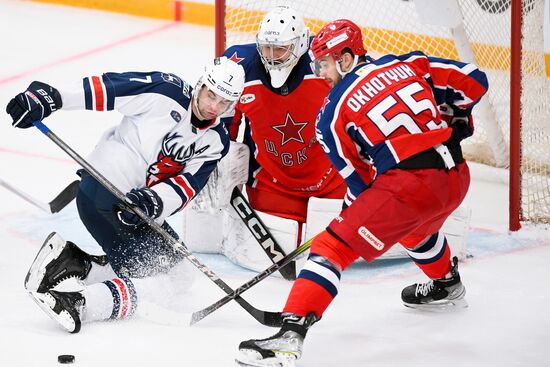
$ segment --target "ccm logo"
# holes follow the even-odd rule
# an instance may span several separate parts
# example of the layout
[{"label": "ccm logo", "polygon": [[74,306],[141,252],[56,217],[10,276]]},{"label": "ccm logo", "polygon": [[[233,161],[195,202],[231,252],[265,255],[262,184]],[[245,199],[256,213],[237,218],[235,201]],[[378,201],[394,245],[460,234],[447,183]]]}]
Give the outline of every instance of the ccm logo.
[{"label": "ccm logo", "polygon": [[236,211],[246,224],[254,236],[264,249],[270,252],[273,261],[276,262],[280,260],[284,257],[284,254],[275,249],[275,244],[265,228],[254,215],[249,206],[239,197],[235,197],[232,201],[232,204]]},{"label": "ccm logo", "polygon": [[362,226],[358,228],[358,234],[368,243],[377,250],[380,251],[385,248],[384,247],[384,243],[382,242],[375,236],[374,236],[366,227]]}]

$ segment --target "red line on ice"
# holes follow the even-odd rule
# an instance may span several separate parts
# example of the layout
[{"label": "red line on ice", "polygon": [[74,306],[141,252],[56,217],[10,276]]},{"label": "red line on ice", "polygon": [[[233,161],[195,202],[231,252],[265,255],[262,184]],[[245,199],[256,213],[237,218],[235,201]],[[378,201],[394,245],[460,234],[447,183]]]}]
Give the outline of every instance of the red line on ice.
[{"label": "red line on ice", "polygon": [[120,45],[135,41],[144,38],[171,28],[179,24],[177,23],[169,23],[163,25],[160,27],[130,36],[109,44],[104,45],[73,55],[27,70],[17,74],[0,79],[0,84],[5,84],[28,76],[40,71],[42,71],[58,65],[71,62],[77,60],[111,49]]}]

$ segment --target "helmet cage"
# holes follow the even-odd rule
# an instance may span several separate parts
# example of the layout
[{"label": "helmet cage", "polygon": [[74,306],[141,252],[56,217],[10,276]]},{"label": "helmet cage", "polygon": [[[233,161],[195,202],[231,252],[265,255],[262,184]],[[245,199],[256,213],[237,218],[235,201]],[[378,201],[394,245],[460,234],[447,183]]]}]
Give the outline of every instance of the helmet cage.
[{"label": "helmet cage", "polygon": [[[275,41],[261,40],[256,36],[256,47],[262,61],[267,70],[280,70],[289,67],[293,67],[299,59],[297,52],[299,48],[300,37],[296,37],[288,41]],[[281,56],[276,57],[277,52],[281,54]]]}]

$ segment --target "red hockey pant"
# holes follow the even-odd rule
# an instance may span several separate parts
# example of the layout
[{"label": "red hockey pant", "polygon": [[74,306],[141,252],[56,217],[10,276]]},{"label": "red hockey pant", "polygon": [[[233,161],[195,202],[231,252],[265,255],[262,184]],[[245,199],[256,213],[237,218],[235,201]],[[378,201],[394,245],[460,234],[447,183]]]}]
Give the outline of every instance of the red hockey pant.
[{"label": "red hockey pant", "polygon": [[[360,256],[370,262],[382,255],[398,242],[409,249],[413,249],[431,238],[435,239],[444,222],[463,200],[468,190],[470,179],[469,170],[466,163],[461,163],[454,169],[448,171],[433,169],[407,170],[393,169],[382,175],[330,224],[327,231],[323,232],[314,239],[311,249],[311,255],[294,284],[283,312],[290,312],[305,316],[308,312],[314,312],[320,317],[336,295],[341,272]],[[450,271],[450,251],[445,240],[442,247],[442,253],[431,261],[416,264],[431,278],[441,278]]]}]

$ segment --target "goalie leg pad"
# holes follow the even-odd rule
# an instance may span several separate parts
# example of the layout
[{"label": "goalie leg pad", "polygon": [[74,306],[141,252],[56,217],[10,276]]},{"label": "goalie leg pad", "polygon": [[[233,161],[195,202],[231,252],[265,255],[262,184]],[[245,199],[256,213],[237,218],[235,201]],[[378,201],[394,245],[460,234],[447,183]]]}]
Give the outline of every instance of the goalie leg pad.
[{"label": "goalie leg pad", "polygon": [[[465,260],[467,253],[467,247],[466,243],[471,217],[471,208],[465,205],[461,205],[447,218],[440,231],[447,239],[452,256],[456,256],[460,260]],[[380,259],[387,259],[408,258],[408,252],[404,246],[393,246],[392,248],[380,257]]]},{"label": "goalie leg pad", "polygon": [[[235,211],[231,209],[227,211],[224,222],[225,236],[223,244],[223,253],[232,261],[245,268],[260,272],[273,264],[261,246],[272,252],[275,251],[268,236],[259,236],[259,240],[254,237]],[[299,225],[297,221],[279,217],[258,211],[256,212],[271,234],[280,245],[285,254],[277,254],[276,261],[295,249],[297,244]]]},{"label": "goalie leg pad", "polygon": [[229,205],[233,188],[246,183],[248,178],[249,160],[250,153],[248,147],[244,144],[231,141],[228,153],[218,164],[215,170],[212,172],[206,185],[195,198],[193,201],[193,205],[200,210],[214,213],[222,207]]},{"label": "goalie leg pad", "polygon": [[311,197],[308,202],[307,215],[307,220],[305,224],[304,237],[305,240],[312,238],[316,235],[324,231],[331,221],[333,219],[339,215],[342,210],[343,199],[334,199]]},{"label": "goalie leg pad", "polygon": [[221,209],[216,209],[214,212],[201,210],[191,203],[183,212],[183,226],[182,239],[190,251],[204,253],[222,253],[223,228],[225,212],[233,210],[229,207]]}]

